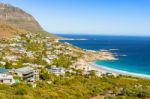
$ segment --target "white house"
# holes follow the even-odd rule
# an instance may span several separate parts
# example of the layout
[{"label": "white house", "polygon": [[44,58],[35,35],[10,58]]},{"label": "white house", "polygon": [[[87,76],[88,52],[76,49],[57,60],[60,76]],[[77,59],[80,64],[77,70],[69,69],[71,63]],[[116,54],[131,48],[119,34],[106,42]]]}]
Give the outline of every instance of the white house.
[{"label": "white house", "polygon": [[47,56],[49,60],[57,59],[58,57],[55,55],[49,55]]},{"label": "white house", "polygon": [[65,69],[61,67],[58,67],[54,66],[49,69],[48,70],[49,73],[53,73],[57,75],[65,75]]},{"label": "white house", "polygon": [[37,69],[35,69],[31,67],[27,66],[27,67],[20,68],[15,70],[15,73],[19,76],[24,80],[31,81],[35,81],[39,80],[39,70]]},{"label": "white house", "polygon": [[10,84],[14,84],[15,82],[15,80],[14,80],[12,75],[2,74],[0,74],[0,83]]},{"label": "white house", "polygon": [[6,56],[2,58],[5,60],[12,61],[17,61],[19,57],[17,56]]}]

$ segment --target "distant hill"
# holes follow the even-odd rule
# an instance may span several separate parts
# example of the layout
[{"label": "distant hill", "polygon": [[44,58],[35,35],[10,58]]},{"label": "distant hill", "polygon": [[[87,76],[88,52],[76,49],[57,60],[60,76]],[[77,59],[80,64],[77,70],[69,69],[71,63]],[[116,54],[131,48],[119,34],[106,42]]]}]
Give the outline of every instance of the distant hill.
[{"label": "distant hill", "polygon": [[[17,34],[21,29],[21,31],[23,30],[30,31],[34,33],[34,32],[38,32],[46,36],[49,36],[53,38],[57,38],[56,36],[45,31],[43,29],[40,25],[35,19],[33,16],[27,13],[21,9],[13,6],[9,4],[6,4],[0,3],[0,20],[1,26],[0,35],[4,35],[7,36],[9,34],[10,37],[10,34],[16,32],[14,31],[18,31]],[[9,30],[6,30],[6,26],[7,28]],[[4,26],[2,25],[3,23],[4,25]],[[7,32],[11,31],[10,32],[10,33]],[[12,28],[12,32],[11,30]]]}]

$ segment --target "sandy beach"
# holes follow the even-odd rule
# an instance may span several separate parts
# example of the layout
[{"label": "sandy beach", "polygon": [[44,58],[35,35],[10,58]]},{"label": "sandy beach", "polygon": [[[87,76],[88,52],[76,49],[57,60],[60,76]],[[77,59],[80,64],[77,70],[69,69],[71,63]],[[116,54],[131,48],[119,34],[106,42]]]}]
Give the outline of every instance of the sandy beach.
[{"label": "sandy beach", "polygon": [[134,73],[120,70],[109,68],[106,67],[101,65],[98,65],[94,62],[90,62],[88,63],[90,67],[90,70],[95,70],[102,73],[102,74],[111,73],[116,76],[119,75],[130,76],[142,78],[150,79],[150,75],[142,74]]},{"label": "sandy beach", "polygon": [[76,68],[77,69],[84,70],[86,72],[93,70],[97,71],[100,74],[104,74],[111,73],[115,76],[121,75],[128,76],[137,77],[139,78],[150,79],[150,75],[143,74],[131,72],[121,70],[105,67],[107,66],[100,65],[95,63],[96,60],[119,60],[113,55],[114,54],[110,52],[106,50],[107,51],[101,51],[99,52],[89,51],[90,50],[86,51],[84,55],[79,59],[75,63],[72,67]]},{"label": "sandy beach", "polygon": [[114,75],[119,75],[119,73],[112,71],[102,67],[103,66],[98,65],[93,62],[88,62],[88,63],[90,67],[89,68],[90,70],[94,70],[99,72],[103,74],[110,73],[112,73]]}]

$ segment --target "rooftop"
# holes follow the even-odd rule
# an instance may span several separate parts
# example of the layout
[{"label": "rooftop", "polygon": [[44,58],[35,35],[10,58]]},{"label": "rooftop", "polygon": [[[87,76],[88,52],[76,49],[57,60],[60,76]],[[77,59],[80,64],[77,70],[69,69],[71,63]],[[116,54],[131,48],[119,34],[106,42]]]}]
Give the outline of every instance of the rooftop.
[{"label": "rooftop", "polygon": [[16,69],[16,72],[19,72],[25,74],[33,71],[33,68],[32,68],[28,66],[27,67],[23,67],[23,68]]},{"label": "rooftop", "polygon": [[0,79],[12,79],[14,77],[12,75],[0,74]]}]

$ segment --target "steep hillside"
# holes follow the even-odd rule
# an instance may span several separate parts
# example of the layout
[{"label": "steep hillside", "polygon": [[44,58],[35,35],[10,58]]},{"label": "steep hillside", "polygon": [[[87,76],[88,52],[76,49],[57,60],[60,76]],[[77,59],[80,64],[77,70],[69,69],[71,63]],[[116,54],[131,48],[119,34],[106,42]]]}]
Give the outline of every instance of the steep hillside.
[{"label": "steep hillside", "polygon": [[20,29],[16,27],[9,25],[8,24],[4,22],[0,22],[0,38],[7,38],[12,37],[18,34],[28,32],[22,29]]},{"label": "steep hillside", "polygon": [[18,27],[21,28],[28,30],[40,31],[44,30],[42,28],[34,18],[29,14],[19,8],[12,6],[8,4],[0,4],[0,20],[2,20],[8,22],[10,24]]},{"label": "steep hillside", "polygon": [[[34,32],[38,32],[44,35],[49,36],[55,38],[56,38],[56,36],[49,33],[43,30],[43,29],[35,19],[33,16],[27,13],[21,9],[8,4],[6,4],[0,3],[0,21],[4,22],[8,24],[10,25],[8,26],[16,27],[18,29],[23,29],[27,31],[30,31],[34,33]],[[4,34],[2,34],[6,32],[1,30],[0,30],[1,34],[1,35],[5,35],[8,33]],[[7,30],[9,31],[12,29]],[[14,30],[11,31],[14,32]]]}]

